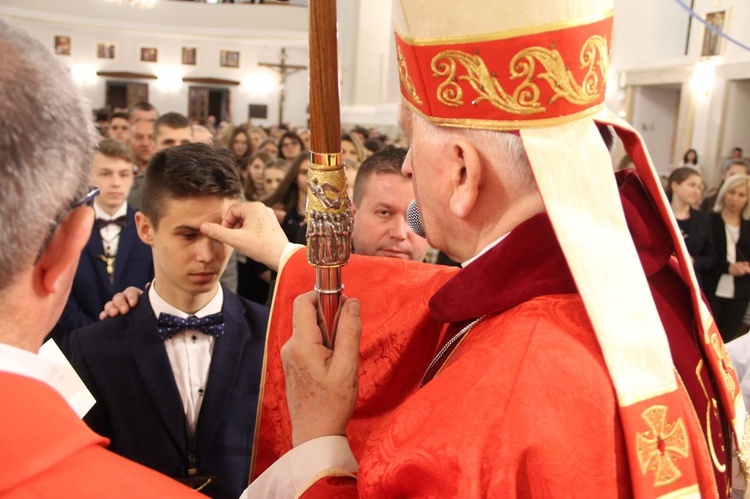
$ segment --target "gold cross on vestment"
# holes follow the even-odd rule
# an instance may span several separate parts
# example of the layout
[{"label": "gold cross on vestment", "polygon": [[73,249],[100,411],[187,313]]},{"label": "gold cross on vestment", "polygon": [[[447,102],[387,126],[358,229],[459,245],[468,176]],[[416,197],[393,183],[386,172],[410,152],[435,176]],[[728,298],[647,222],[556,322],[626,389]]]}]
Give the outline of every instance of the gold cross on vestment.
[{"label": "gold cross on vestment", "polygon": [[650,429],[642,433],[636,433],[637,454],[642,473],[646,475],[649,471],[653,471],[655,475],[654,486],[658,487],[667,485],[677,480],[682,474],[675,463],[678,457],[686,458],[689,454],[689,446],[686,429],[681,418],[671,423],[667,422],[667,406],[653,406],[643,412],[642,417]]}]

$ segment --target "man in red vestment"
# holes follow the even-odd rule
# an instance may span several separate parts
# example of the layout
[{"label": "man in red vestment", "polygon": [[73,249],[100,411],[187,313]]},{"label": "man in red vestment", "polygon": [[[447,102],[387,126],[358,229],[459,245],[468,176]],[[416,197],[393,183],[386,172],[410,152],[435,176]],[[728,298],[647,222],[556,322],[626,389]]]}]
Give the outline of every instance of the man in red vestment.
[{"label": "man in red vestment", "polygon": [[76,90],[67,70],[47,49],[24,32],[0,20],[0,136],[0,183],[4,191],[0,199],[0,239],[3,249],[0,253],[0,309],[3,319],[0,325],[0,455],[0,496],[6,498],[49,497],[195,497],[195,492],[160,474],[124,459],[106,450],[107,440],[89,430],[53,386],[61,375],[56,366],[36,355],[47,333],[59,318],[67,299],[81,252],[90,237],[94,211],[84,205],[91,202],[97,191],[87,191],[88,172],[95,146],[90,110]]},{"label": "man in red vestment", "polygon": [[[394,8],[401,95],[400,124],[412,143],[402,171],[411,178],[427,241],[464,265],[461,271],[425,270],[418,264],[354,257],[342,273],[350,299],[343,305],[333,352],[322,345],[313,292],[291,298],[311,286],[312,279],[299,252],[283,260],[268,338],[266,385],[259,421],[254,473],[265,471],[251,484],[247,495],[324,497],[728,497],[731,478],[743,476],[730,454],[743,441],[745,416],[735,376],[717,330],[697,289],[689,258],[638,133],[603,108],[612,28],[612,1],[511,1],[395,0]],[[235,230],[204,229],[244,252],[254,252],[251,236],[257,233],[251,207],[237,207],[224,223]],[[638,172],[615,178],[600,129],[617,131]],[[286,389],[286,403],[278,397]]]},{"label": "man in red vestment", "polygon": [[[735,376],[717,330],[698,291],[688,256],[647,154],[636,131],[603,108],[612,28],[611,0],[510,2],[506,0],[429,1],[395,0],[394,8],[401,94],[400,124],[412,143],[402,171],[411,178],[427,241],[464,265],[461,271],[425,270],[420,264],[354,257],[342,273],[350,298],[342,307],[334,351],[322,346],[313,292],[290,298],[311,287],[312,279],[300,253],[283,259],[269,334],[265,393],[261,409],[254,473],[264,472],[249,487],[248,496],[281,497],[299,493],[306,497],[728,497],[731,479],[744,475],[731,456],[743,441],[745,416]],[[255,252],[251,239],[257,232],[252,207],[237,207],[223,224],[236,229],[204,228],[244,252]],[[615,177],[599,128],[617,131],[638,172]],[[286,403],[279,401],[279,390],[286,389]]]}]

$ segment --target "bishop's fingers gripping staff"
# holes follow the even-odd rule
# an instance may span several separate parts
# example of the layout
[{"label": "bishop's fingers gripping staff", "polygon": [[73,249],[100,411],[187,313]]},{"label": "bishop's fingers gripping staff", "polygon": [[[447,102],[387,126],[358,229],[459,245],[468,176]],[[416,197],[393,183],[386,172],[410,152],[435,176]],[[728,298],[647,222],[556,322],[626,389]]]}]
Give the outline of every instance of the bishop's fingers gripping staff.
[{"label": "bishop's fingers gripping staff", "polygon": [[349,260],[353,219],[346,190],[346,180],[341,153],[336,27],[336,1],[310,0],[310,89],[311,145],[306,216],[307,222],[307,261],[316,268],[316,290],[318,294],[319,321],[323,336],[323,343],[329,348],[333,348],[337,320],[343,286],[341,279],[341,269]]}]

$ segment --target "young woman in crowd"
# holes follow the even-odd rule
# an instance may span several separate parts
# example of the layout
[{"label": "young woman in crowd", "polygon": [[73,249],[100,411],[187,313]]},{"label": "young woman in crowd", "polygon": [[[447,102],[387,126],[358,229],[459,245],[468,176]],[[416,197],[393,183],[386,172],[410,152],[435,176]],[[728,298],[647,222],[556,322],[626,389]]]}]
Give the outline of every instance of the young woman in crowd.
[{"label": "young woman in crowd", "polygon": [[267,134],[262,128],[258,127],[249,127],[248,130],[250,137],[253,151],[258,151],[262,142],[268,138]]},{"label": "young woman in crowd", "polygon": [[260,150],[250,154],[241,165],[241,174],[245,190],[245,195],[248,200],[258,200],[265,196],[265,173],[266,165],[270,162],[271,158],[265,151]]},{"label": "young woman in crowd", "polygon": [[294,132],[289,131],[283,134],[279,142],[279,157],[291,161],[295,159],[305,148],[302,139]]},{"label": "young woman in crowd", "polygon": [[260,143],[259,150],[262,150],[269,154],[272,157],[279,157],[279,148],[276,142],[273,139],[269,138]]},{"label": "young woman in crowd", "polygon": [[694,166],[698,165],[698,155],[696,150],[691,148],[687,150],[683,157],[682,166]]},{"label": "young woman in crowd", "polygon": [[360,163],[365,160],[365,151],[359,136],[354,134],[344,133],[341,139],[342,157],[345,162],[348,160],[354,160]]},{"label": "young woman in crowd", "polygon": [[305,151],[297,156],[292,162],[285,176],[280,183],[276,191],[264,200],[265,204],[275,210],[281,224],[290,242],[302,244],[306,243],[305,234],[306,230],[305,215],[307,196],[307,175],[309,163],[309,154]]},{"label": "young woman in crowd", "polygon": [[279,185],[286,174],[288,167],[288,161],[278,158],[267,163],[264,178],[264,190],[267,197],[275,193]]},{"label": "young woman in crowd", "polygon": [[713,243],[718,256],[716,264],[704,273],[705,288],[710,301],[715,321],[724,341],[728,342],[734,338],[742,324],[743,317],[750,301],[750,220],[750,205],[747,200],[750,189],[750,176],[746,174],[734,174],[726,180],[719,191],[711,220]]},{"label": "young woman in crowd", "polygon": [[[669,175],[667,193],[670,200],[672,209],[692,260],[695,271],[699,284],[703,286],[702,274],[717,263],[717,256],[714,248],[710,225],[711,225],[710,215],[705,212],[697,211],[694,207],[701,199],[703,181],[701,175],[694,169],[690,167],[681,167],[676,169]],[[704,293],[708,296],[708,291],[704,288]]]},{"label": "young woman in crowd", "polygon": [[234,154],[238,164],[240,164],[249,157],[252,152],[252,147],[250,137],[247,131],[241,127],[237,127],[232,133],[229,142],[228,147]]}]

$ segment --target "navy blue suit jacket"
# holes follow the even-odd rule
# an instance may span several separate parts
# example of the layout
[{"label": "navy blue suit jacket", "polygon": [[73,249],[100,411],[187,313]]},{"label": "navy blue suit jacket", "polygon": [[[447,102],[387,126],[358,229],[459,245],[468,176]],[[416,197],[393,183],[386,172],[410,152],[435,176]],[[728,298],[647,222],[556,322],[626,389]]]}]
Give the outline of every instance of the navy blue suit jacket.
[{"label": "navy blue suit jacket", "polygon": [[193,453],[197,463],[197,475],[216,476],[217,480],[202,491],[212,497],[236,499],[247,486],[252,448],[268,318],[268,309],[248,301],[224,289],[225,334],[215,341],[208,379],[194,437],[190,437],[181,399],[163,341],[157,338],[155,316],[146,292],[136,308],[126,315],[104,320],[72,333],[70,337],[71,362],[98,402],[84,419],[94,431],[111,439],[110,450],[174,478],[187,478],[189,454]]},{"label": "navy blue suit jacket", "polygon": [[96,322],[106,302],[110,300],[114,294],[132,285],[141,289],[154,278],[151,248],[139,239],[134,219],[135,210],[128,206],[126,217],[130,223],[122,228],[118,245],[113,283],[110,284],[106,269],[106,263],[99,258],[104,252],[100,233],[96,228],[92,228],[92,234],[82,253],[67,303],[53,333],[56,339],[65,346],[65,337],[70,331]]}]

